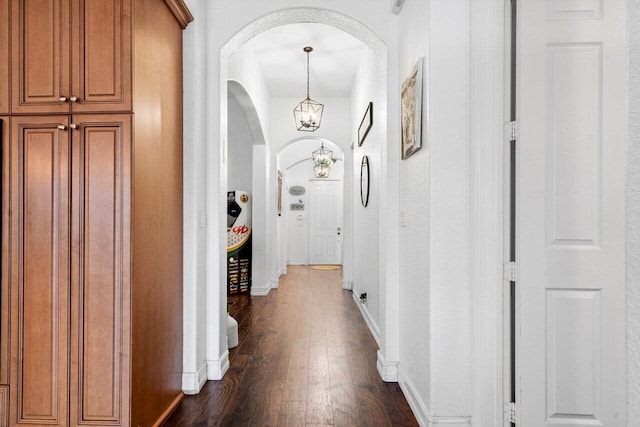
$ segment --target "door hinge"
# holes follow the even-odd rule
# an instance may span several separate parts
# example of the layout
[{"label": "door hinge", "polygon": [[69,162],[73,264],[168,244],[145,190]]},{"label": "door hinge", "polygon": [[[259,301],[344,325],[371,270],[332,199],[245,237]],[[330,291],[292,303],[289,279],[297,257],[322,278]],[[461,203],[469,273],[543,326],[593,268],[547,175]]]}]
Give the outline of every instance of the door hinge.
[{"label": "door hinge", "polygon": [[504,413],[505,421],[511,423],[515,425],[519,424],[518,415],[518,409],[515,402],[510,402],[504,404]]},{"label": "door hinge", "polygon": [[519,137],[519,125],[517,121],[512,121],[508,122],[504,122],[504,135],[505,141],[515,141],[520,138]]},{"label": "door hinge", "polygon": [[503,278],[508,281],[516,282],[517,280],[517,264],[514,260],[510,262],[505,262],[503,266]]}]

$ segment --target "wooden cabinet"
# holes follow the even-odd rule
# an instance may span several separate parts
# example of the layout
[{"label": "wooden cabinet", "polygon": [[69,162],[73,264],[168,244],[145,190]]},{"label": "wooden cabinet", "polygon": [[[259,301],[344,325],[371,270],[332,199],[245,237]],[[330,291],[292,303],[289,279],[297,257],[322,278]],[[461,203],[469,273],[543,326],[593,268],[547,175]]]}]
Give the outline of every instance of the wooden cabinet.
[{"label": "wooden cabinet", "polygon": [[[22,425],[41,426],[116,425],[124,427],[158,425],[181,399],[182,327],[182,31],[192,18],[182,0],[0,0],[0,24],[10,15],[10,25],[0,25],[0,131],[2,138],[2,246],[0,287],[0,427]],[[3,72],[11,70],[10,113],[3,116]],[[10,40],[11,50],[1,50]]]},{"label": "wooden cabinet", "polygon": [[[0,385],[5,385],[9,383],[9,370],[10,350],[9,341],[10,337],[9,332],[9,315],[10,311],[9,294],[9,276],[8,272],[9,246],[9,190],[10,186],[9,175],[9,157],[2,155],[0,162],[0,175],[2,178],[1,212],[0,247],[1,245],[0,266]],[[8,116],[0,116],[0,139],[1,153],[9,153],[9,120]],[[8,394],[0,395],[0,426],[3,426],[2,407],[8,407]]]},{"label": "wooden cabinet", "polygon": [[66,115],[65,116],[12,118],[12,142],[10,147],[11,201],[11,249],[9,262],[11,266],[11,315],[12,359],[10,400],[11,404],[11,424],[26,423],[37,425],[66,425],[68,406],[68,380],[69,358],[68,349],[69,265],[70,247],[69,224],[70,158],[68,133],[58,128],[68,126]]},{"label": "wooden cabinet", "polygon": [[0,0],[0,114],[8,114],[10,110],[9,103],[9,50],[10,52],[9,37],[10,20],[9,11],[9,0]]},{"label": "wooden cabinet", "polygon": [[130,292],[129,217],[131,146],[131,115],[88,116],[79,117],[57,116],[14,117],[12,121],[11,166],[12,187],[17,189],[11,201],[13,237],[12,245],[20,249],[11,252],[12,338],[12,356],[11,424],[75,426],[84,423],[125,425],[129,415],[129,300]]},{"label": "wooden cabinet", "polygon": [[130,115],[87,115],[82,117],[72,116],[76,129],[71,130],[72,183],[71,188],[71,314],[70,425],[75,426],[81,424],[105,424],[126,425],[129,419],[130,299],[131,258],[130,253],[131,121]]},{"label": "wooden cabinet", "polygon": [[17,0],[12,2],[11,19],[12,49],[12,113],[62,113],[130,111],[132,93],[131,58],[131,0]]}]

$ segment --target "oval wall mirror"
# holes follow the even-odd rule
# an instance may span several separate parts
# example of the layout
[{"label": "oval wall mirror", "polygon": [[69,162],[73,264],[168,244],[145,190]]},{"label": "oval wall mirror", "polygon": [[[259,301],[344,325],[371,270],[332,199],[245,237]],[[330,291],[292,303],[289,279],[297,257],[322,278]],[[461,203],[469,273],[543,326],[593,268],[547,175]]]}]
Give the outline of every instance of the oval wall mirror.
[{"label": "oval wall mirror", "polygon": [[369,199],[370,182],[369,161],[368,156],[364,155],[362,161],[361,166],[360,181],[361,199],[363,207],[367,207]]}]

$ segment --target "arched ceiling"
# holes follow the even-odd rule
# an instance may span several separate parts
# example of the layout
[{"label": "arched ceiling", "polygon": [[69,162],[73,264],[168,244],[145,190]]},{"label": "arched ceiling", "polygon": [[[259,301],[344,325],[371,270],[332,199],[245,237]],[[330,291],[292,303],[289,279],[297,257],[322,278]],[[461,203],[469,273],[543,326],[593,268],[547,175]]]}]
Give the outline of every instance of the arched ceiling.
[{"label": "arched ceiling", "polygon": [[349,97],[362,55],[366,45],[346,32],[327,25],[315,23],[303,23],[301,24],[291,24],[273,28],[258,35],[249,40],[246,46],[256,57],[272,97],[277,98],[304,98],[306,94],[306,54],[302,47],[309,46],[315,48],[310,55],[310,98],[335,97]]}]

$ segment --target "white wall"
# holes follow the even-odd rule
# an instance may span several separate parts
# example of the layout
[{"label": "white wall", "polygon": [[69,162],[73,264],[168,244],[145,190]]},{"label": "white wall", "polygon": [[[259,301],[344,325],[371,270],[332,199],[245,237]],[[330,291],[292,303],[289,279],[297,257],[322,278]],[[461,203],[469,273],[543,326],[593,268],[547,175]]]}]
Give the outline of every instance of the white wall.
[{"label": "white wall", "polygon": [[429,2],[407,2],[400,16],[400,78],[404,80],[420,57],[425,57],[423,80],[426,97],[424,101],[422,149],[400,163],[399,208],[406,213],[406,227],[400,227],[400,354],[400,382],[415,395],[426,418],[446,416],[458,417],[460,423],[472,413],[471,381],[471,319],[469,266],[470,260],[469,148],[470,16],[469,2],[465,0],[433,0]]},{"label": "white wall", "polygon": [[244,46],[238,50],[229,58],[228,69],[228,79],[240,82],[250,97],[254,104],[264,136],[268,143],[268,138],[270,126],[270,102],[271,98],[268,87],[256,58],[252,51],[248,47]]},{"label": "white wall", "polygon": [[406,383],[429,413],[434,413],[431,401],[431,368],[432,364],[431,349],[431,329],[430,268],[430,243],[431,229],[429,152],[432,144],[428,121],[429,83],[429,75],[430,63],[428,53],[428,46],[430,25],[429,16],[429,2],[407,2],[400,16],[401,24],[400,37],[402,47],[400,51],[400,85],[410,72],[418,59],[425,56],[423,75],[423,90],[425,95],[422,121],[422,148],[402,163],[400,173],[399,210],[406,212],[406,227],[399,227],[400,241],[400,305],[403,309],[400,315],[400,347],[401,359],[399,368],[400,382]]},{"label": "white wall", "polygon": [[637,72],[640,68],[640,0],[629,0],[628,5],[628,41],[629,45],[628,78],[629,91],[628,98],[628,130],[627,153],[626,192],[626,207],[627,251],[626,256],[627,272],[626,276],[627,290],[627,358],[628,362],[627,371],[627,426],[631,427],[636,425],[640,419],[640,288],[640,222],[640,76]]},{"label": "white wall", "polygon": [[[184,294],[183,299],[184,326],[183,347],[183,367],[182,388],[186,394],[197,394],[208,378],[206,347],[207,338],[205,325],[210,316],[207,312],[206,268],[207,210],[206,196],[207,192],[207,166],[202,154],[207,152],[207,132],[202,123],[206,121],[207,111],[207,98],[200,96],[190,96],[207,88],[206,43],[206,25],[189,25],[183,34],[184,104],[184,132],[183,159],[184,211],[183,222],[184,242],[183,265]],[[206,2],[198,0],[185,0],[194,17],[201,18],[206,15]]]},{"label": "white wall", "polygon": [[[309,213],[308,196],[308,169],[311,169],[310,161],[294,165],[286,171],[286,188],[283,192],[283,220],[286,225],[286,232],[284,237],[286,242],[286,262],[290,265],[304,265],[308,264],[308,217]],[[293,196],[289,194],[287,190],[293,186],[301,186],[305,188],[305,194],[300,196]],[[290,211],[288,206],[292,203],[299,203],[300,199],[304,205],[304,211]]]},{"label": "white wall", "polygon": [[[358,297],[363,293],[367,294],[366,303],[362,304],[361,309],[373,332],[376,340],[380,340],[379,334],[381,321],[381,287],[380,270],[371,267],[380,264],[380,236],[378,232],[378,226],[380,219],[380,186],[382,179],[380,172],[381,157],[379,153],[385,137],[379,125],[385,110],[380,111],[383,98],[377,89],[379,85],[377,80],[374,54],[369,50],[364,53],[352,88],[350,112],[351,120],[350,126],[353,140],[351,186],[353,205],[354,248],[356,248],[354,255],[353,288],[354,296]],[[368,206],[363,207],[360,197],[360,177],[362,157],[368,155],[370,172],[370,192]],[[373,101],[373,124],[362,146],[358,146],[358,129],[369,103]]]},{"label": "white wall", "polygon": [[244,112],[235,97],[228,97],[229,121],[228,168],[228,186],[229,190],[240,190],[245,191],[252,195],[252,177],[253,155],[253,139]]}]

